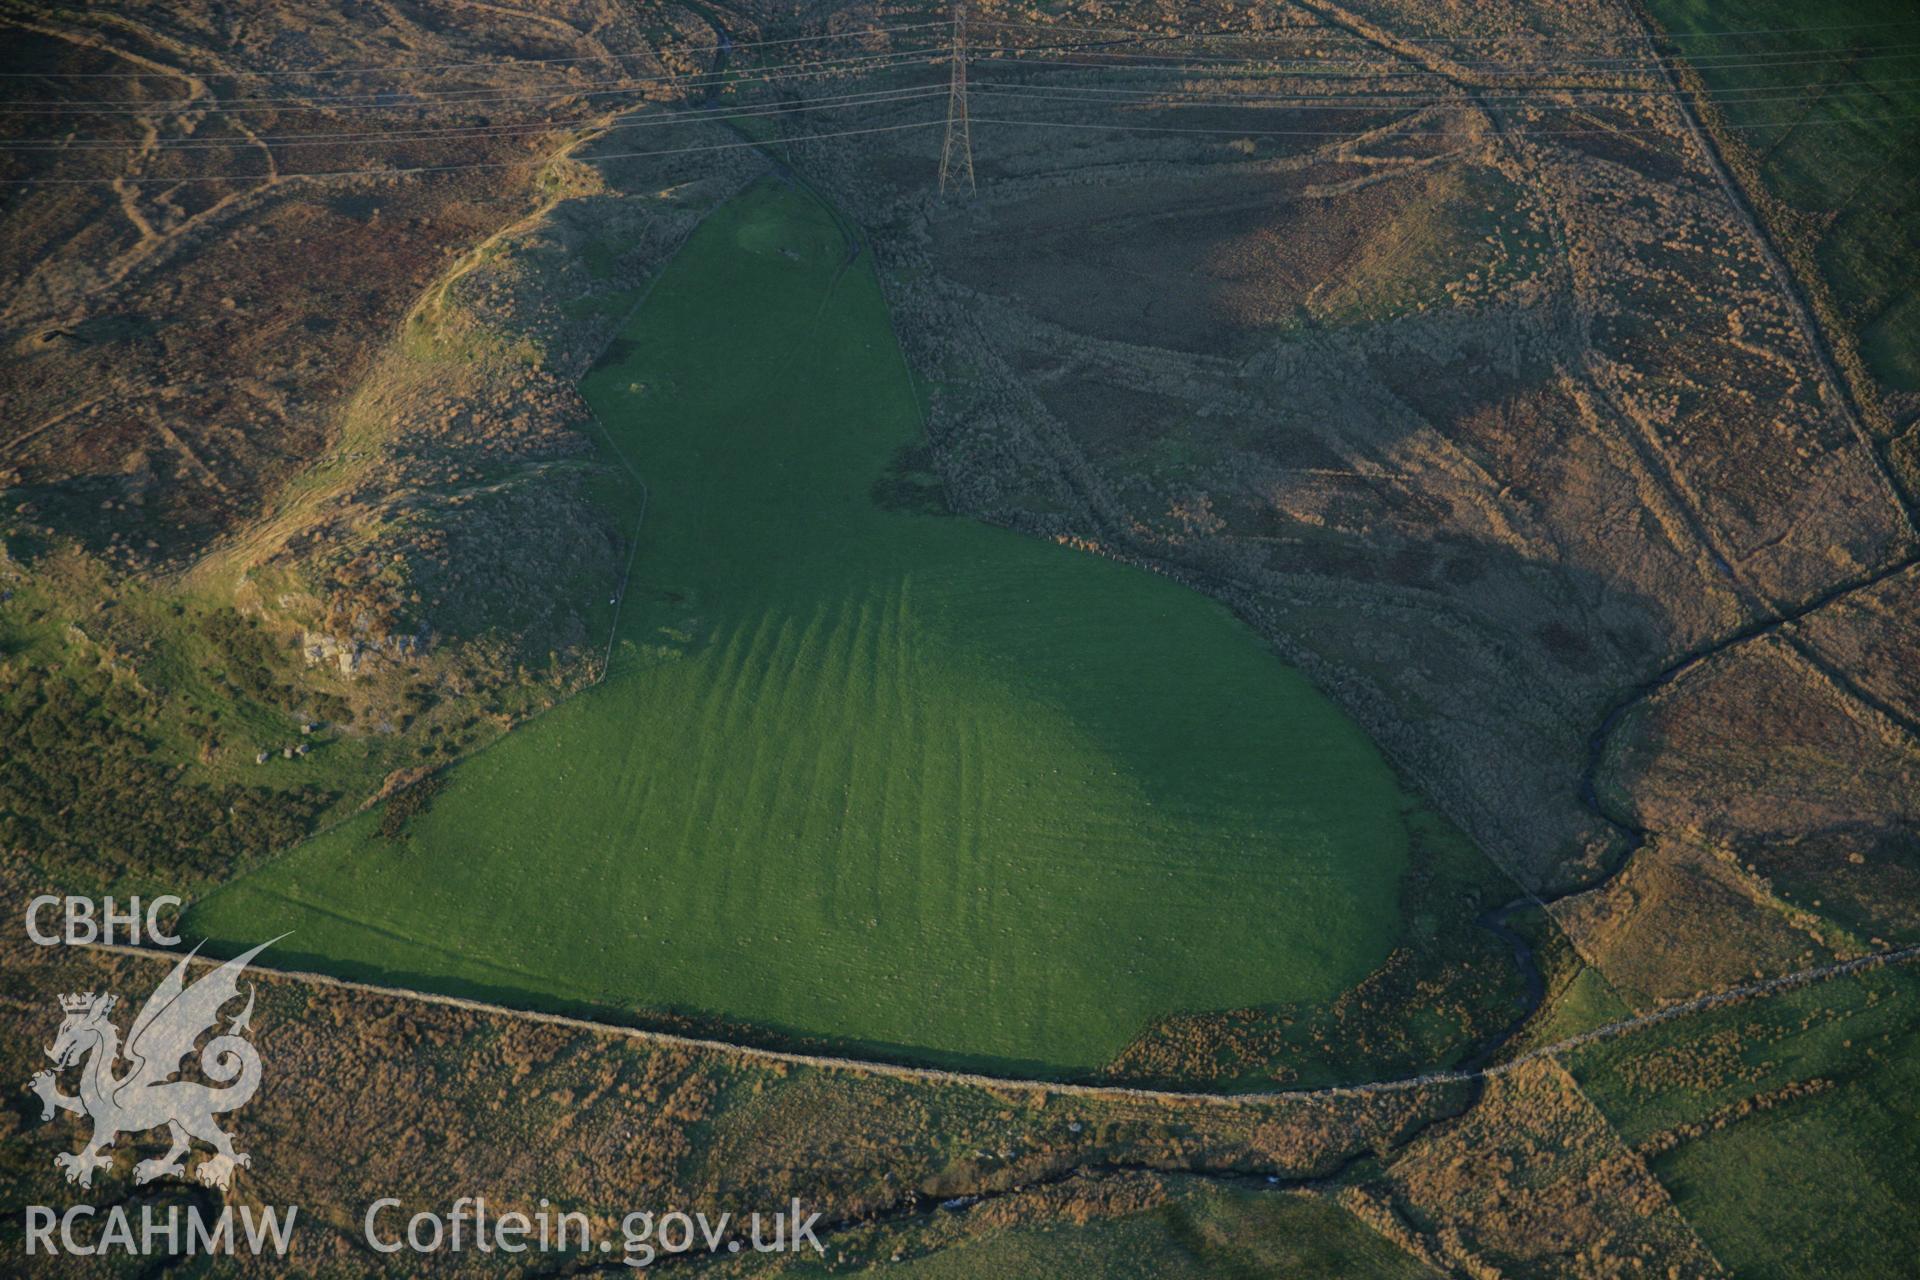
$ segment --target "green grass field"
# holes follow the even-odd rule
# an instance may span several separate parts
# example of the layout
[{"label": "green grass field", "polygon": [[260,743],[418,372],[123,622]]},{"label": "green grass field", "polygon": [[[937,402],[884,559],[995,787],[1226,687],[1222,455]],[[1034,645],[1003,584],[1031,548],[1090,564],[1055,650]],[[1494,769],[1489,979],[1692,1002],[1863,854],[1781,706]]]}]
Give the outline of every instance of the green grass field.
[{"label": "green grass field", "polygon": [[1697,67],[1726,123],[1754,159],[1766,190],[1803,219],[1791,235],[1811,240],[1811,254],[1874,376],[1898,390],[1920,389],[1920,190],[1912,177],[1920,161],[1920,13],[1898,0],[1834,0],[1813,8],[1790,0],[1648,0],[1648,7]]},{"label": "green grass field", "polygon": [[608,680],[448,771],[443,791],[393,840],[369,813],[302,846],[197,905],[189,930],[232,946],[291,929],[274,962],[542,1005],[683,1014],[925,1060],[1010,1069],[1082,1072],[1108,1060],[1158,1014],[1335,996],[1380,963],[1400,933],[1397,903],[1416,806],[1363,733],[1219,605],[1154,574],[944,514],[923,470],[918,412],[869,257],[852,260],[830,212],[805,193],[767,182],[718,210],[679,253],[583,391],[651,494]]},{"label": "green grass field", "polygon": [[1629,1144],[1693,1124],[1702,1130],[1650,1157],[1649,1165],[1717,1258],[1735,1276],[1766,1280],[1872,1279],[1907,1274],[1920,1251],[1920,1221],[1911,1210],[1920,1197],[1920,1175],[1911,1156],[1920,1144],[1920,982],[1909,966],[1843,978],[1749,1004],[1717,1010],[1576,1052],[1569,1065],[1582,1086]]},{"label": "green grass field", "polygon": [[[1019,1226],[929,1252],[909,1235],[898,1243],[902,1261],[887,1273],[919,1280],[1119,1280],[1131,1277],[1284,1277],[1291,1280],[1412,1280],[1433,1274],[1333,1203],[1296,1194],[1197,1187],[1175,1195],[1153,1210],[1074,1224]],[[828,1266],[804,1263],[789,1270],[792,1275],[829,1274]],[[869,1256],[889,1256],[876,1246]]]}]

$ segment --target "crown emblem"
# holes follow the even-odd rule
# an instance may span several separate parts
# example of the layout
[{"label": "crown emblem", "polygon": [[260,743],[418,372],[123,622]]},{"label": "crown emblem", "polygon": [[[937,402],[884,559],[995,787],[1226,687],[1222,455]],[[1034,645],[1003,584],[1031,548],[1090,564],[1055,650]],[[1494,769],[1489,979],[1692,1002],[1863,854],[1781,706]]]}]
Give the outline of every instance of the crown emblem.
[{"label": "crown emblem", "polygon": [[[96,1000],[94,992],[64,994],[59,999],[63,1009],[71,1012],[85,1012],[93,1008]],[[111,1006],[114,997],[108,996],[100,1003],[103,1011]]]}]

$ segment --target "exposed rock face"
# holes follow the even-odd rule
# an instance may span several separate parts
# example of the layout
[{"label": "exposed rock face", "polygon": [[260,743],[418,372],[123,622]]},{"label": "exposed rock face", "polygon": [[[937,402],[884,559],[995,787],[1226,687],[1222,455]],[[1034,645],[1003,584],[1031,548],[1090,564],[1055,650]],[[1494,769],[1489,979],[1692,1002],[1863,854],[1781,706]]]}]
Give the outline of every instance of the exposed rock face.
[{"label": "exposed rock face", "polygon": [[336,669],[341,676],[358,675],[369,661],[382,658],[399,663],[425,655],[432,647],[432,631],[424,621],[417,632],[409,634],[357,634],[343,638],[323,632],[303,632],[300,641],[300,649],[308,666],[326,665]]}]

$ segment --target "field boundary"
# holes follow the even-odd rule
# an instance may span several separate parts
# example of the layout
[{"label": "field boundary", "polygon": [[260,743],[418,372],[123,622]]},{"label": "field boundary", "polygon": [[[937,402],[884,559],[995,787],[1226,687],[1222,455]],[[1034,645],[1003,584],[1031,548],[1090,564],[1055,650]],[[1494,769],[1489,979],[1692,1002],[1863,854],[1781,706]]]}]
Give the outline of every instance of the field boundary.
[{"label": "field boundary", "polygon": [[[1818,368],[1830,407],[1862,446],[1887,489],[1905,527],[1909,545],[1920,536],[1920,528],[1901,480],[1866,424],[1868,408],[1836,360],[1832,342],[1807,294],[1821,282],[1803,282],[1724,156],[1720,137],[1703,121],[1693,89],[1661,54],[1655,36],[1668,34],[1640,0],[1621,0],[1621,6],[1637,31],[1673,95],[1671,99],[1694,146],[1715,177],[1731,209],[1762,256]],[[1690,58],[1682,63],[1690,73],[1699,75]]]},{"label": "field boundary", "polygon": [[[252,965],[250,970],[295,983],[433,1005],[631,1040],[650,1045],[719,1054],[756,1063],[788,1065],[924,1083],[957,1085],[988,1090],[1024,1090],[1068,1097],[1159,1102],[1245,1105],[1359,1097],[1495,1079],[1543,1059],[1720,1006],[1800,988],[1836,978],[1920,960],[1920,943],[1723,989],[1590,1029],[1492,1065],[1471,1069],[1444,1070],[1361,1084],[1233,1093],[1095,1084],[1010,1077],[839,1056],[782,1050],[525,1009],[405,987],[389,987],[316,973]],[[87,949],[117,955],[210,968],[224,962],[216,958],[119,944],[88,943]]]}]

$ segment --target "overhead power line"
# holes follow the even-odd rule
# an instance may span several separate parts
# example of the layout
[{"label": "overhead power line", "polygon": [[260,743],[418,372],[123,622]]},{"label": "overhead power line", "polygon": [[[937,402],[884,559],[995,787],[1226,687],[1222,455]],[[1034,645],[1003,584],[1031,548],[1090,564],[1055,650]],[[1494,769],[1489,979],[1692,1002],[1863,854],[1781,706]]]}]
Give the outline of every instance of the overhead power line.
[{"label": "overhead power line", "polygon": [[[253,150],[263,145],[290,147],[485,140],[559,133],[572,128],[595,127],[607,132],[728,118],[788,115],[854,107],[875,107],[937,95],[944,86],[923,84],[804,99],[648,112],[641,118],[601,124],[605,117],[535,120],[502,124],[247,136],[215,139],[109,139],[0,141],[0,152],[72,154],[135,149],[165,151]],[[1106,102],[1156,108],[1223,106],[1229,109],[1265,109],[1285,105],[1307,110],[1418,109],[1468,102],[1462,93],[1259,93],[1189,88],[1147,90],[1056,84],[1005,83],[991,80],[971,82],[971,87],[992,95],[1011,95],[1061,101]],[[1474,96],[1480,104],[1566,106],[1562,99],[1585,93],[1649,99],[1692,97],[1729,106],[1763,102],[1813,101],[1812,91],[1847,86],[1849,82],[1816,81],[1798,85],[1733,88],[1691,95],[1682,90],[1573,86]],[[1920,76],[1874,82],[1874,88],[1888,88],[1920,83]],[[953,113],[952,84],[948,82],[949,112]]]},{"label": "overhead power line", "polygon": [[[1127,120],[991,119],[1002,126],[1229,136],[1341,137],[1377,133],[1383,125],[1339,129],[1205,128],[1139,123],[1136,111],[1206,107],[1241,111],[1418,110],[1467,100],[1461,90],[1397,92],[1365,86],[1421,71],[1388,72],[1372,68],[1316,75],[1273,68],[1272,60],[1172,57],[1093,46],[1085,61],[1057,56],[1067,46],[969,46],[966,15],[956,2],[947,45],[823,58],[753,69],[754,74],[723,70],[586,82],[518,96],[494,88],[439,91],[368,103],[368,92],[308,97],[103,103],[103,114],[147,115],[160,108],[214,115],[268,103],[315,110],[477,108],[495,103],[570,100],[639,92],[643,86],[668,84],[694,91],[753,85],[774,87],[820,75],[863,74],[948,62],[946,130],[939,171],[942,193],[962,176],[973,186],[967,69],[1140,71],[1189,76],[1189,84],[1157,88],[984,80],[975,86],[988,95],[1067,103],[1126,114]],[[129,149],[214,152],[302,146],[412,145],[554,135],[586,127],[603,133],[725,119],[889,108],[938,94],[934,83],[835,93],[809,100],[661,109],[656,105],[623,119],[617,109],[592,116],[312,132],[246,137],[153,139],[53,138],[0,141],[0,150],[65,155]],[[1809,102],[1832,91],[1885,90],[1920,82],[1920,76],[1873,80],[1860,76],[1795,84],[1732,85],[1690,94],[1668,85],[1519,85],[1471,94],[1479,102],[1577,108],[1580,95],[1620,95],[1651,100],[1695,97],[1728,105]],[[172,183],[392,176],[520,167],[527,159],[338,169],[286,174],[137,175],[5,180],[5,185],[63,185],[116,181]],[[1682,60],[1682,65],[1715,68],[1813,68],[1846,60],[1855,70],[1880,58],[1917,57],[1918,41],[1878,49],[1710,55]],[[1190,79],[1216,72],[1223,79],[1257,70],[1263,76],[1357,82],[1346,88],[1278,94],[1219,88]],[[1666,132],[1666,128],[1603,125],[1588,129],[1521,127],[1539,137]],[[585,162],[732,149],[751,142],[710,144],[579,157]],[[1666,67],[1664,59],[1562,59],[1546,69],[1600,63],[1634,72]],[[824,139],[929,127],[925,121],[799,135]],[[1911,119],[1891,115],[1797,122],[1799,127],[1850,125]],[[1471,134],[1472,130],[1405,127],[1403,134]],[[1355,65],[1351,59],[1306,59],[1321,68]],[[44,109],[87,114],[85,104],[63,103]],[[1502,74],[1543,75],[1541,67],[1508,68]],[[1772,129],[1795,121],[1735,125],[1745,129]],[[813,36],[764,43],[812,43]],[[0,103],[0,113],[20,108],[22,103]],[[932,23],[883,30],[925,29]]]},{"label": "overhead power line", "polygon": [[[1131,28],[1025,23],[980,19],[977,26],[1041,31],[1053,34],[1097,33],[1123,35],[1154,39],[1223,39],[1262,42],[1301,38],[1336,39],[1369,42],[1367,38],[1335,26],[1316,23],[1261,30],[1247,29],[1220,29],[1190,32],[1154,32]],[[1494,44],[1524,41],[1530,37],[1538,42],[1566,44],[1601,43],[1644,44],[1644,37],[1637,32],[1580,36],[1524,30],[1497,36],[1461,36],[1393,37],[1396,44]],[[1762,28],[1667,33],[1668,39],[1713,39],[1876,30],[1920,25],[1920,17],[1865,23],[1849,23],[1813,26]]]},{"label": "overhead power line", "polygon": [[[522,168],[532,161],[500,161],[375,168],[356,168],[314,172],[192,175],[172,177],[146,175],[90,178],[0,179],[0,186],[78,185],[103,185],[124,182],[175,186],[203,182],[277,182],[385,177],[406,177],[466,171]],[[753,140],[649,150],[574,156],[569,158],[582,163],[603,163],[619,160],[678,155],[779,145],[935,127],[943,122],[938,118],[920,121],[843,130],[764,141]]]},{"label": "overhead power line", "polygon": [[[1334,71],[1265,67],[1243,64],[1192,64],[1180,62],[1111,62],[1051,56],[1029,56],[1013,50],[973,57],[974,66],[993,64],[1066,68],[1117,73],[1153,73],[1199,75],[1210,73],[1220,78],[1320,80],[1435,80],[1441,73],[1421,67],[1392,70]],[[1887,53],[1873,55],[1814,57],[1768,63],[1708,64],[1704,70],[1737,70],[1762,65],[1771,70],[1839,64],[1857,65],[1895,57],[1905,61],[1920,60],[1920,53]],[[1655,65],[1610,69],[1614,77],[1641,73],[1657,76],[1664,68]],[[1514,68],[1499,74],[1514,79],[1551,74],[1551,68]],[[1675,69],[1698,64],[1677,63]]]},{"label": "overhead power line", "polygon": [[183,98],[129,102],[125,100],[69,100],[46,104],[34,99],[0,100],[0,112],[15,114],[57,114],[150,115],[166,110],[237,113],[245,109],[300,110],[406,110],[432,106],[478,104],[519,99],[542,100],[582,96],[602,96],[646,86],[668,85],[697,88],[835,74],[845,69],[882,63],[908,65],[919,59],[947,52],[945,44],[911,49],[816,60],[774,68],[752,68],[757,74],[746,74],[729,69],[648,76],[627,76],[556,86],[533,95],[517,95],[507,90],[481,88],[400,93],[390,92],[245,99]]},{"label": "overhead power line", "polygon": [[479,140],[559,133],[571,128],[590,127],[606,132],[635,128],[753,116],[795,114],[854,106],[870,106],[937,95],[945,86],[933,84],[876,90],[797,101],[777,101],[648,113],[642,118],[602,124],[605,116],[491,125],[450,126],[438,129],[399,129],[339,133],[327,132],[211,139],[141,140],[49,140],[0,142],[0,151],[70,153],[131,149],[169,151],[256,149],[263,144],[292,147],[364,144],[368,143]]},{"label": "overhead power line", "polygon": [[[661,54],[763,48],[827,42],[923,31],[950,25],[945,21],[928,21],[772,39],[728,40],[706,44],[665,44],[603,54],[528,58],[510,57],[457,62],[367,64],[362,66],[228,70],[175,69],[129,72],[2,71],[0,79],[52,79],[123,80],[192,76],[198,78],[272,78],[395,74],[531,66],[555,66],[618,61]],[[1266,30],[1217,30],[1169,33],[1126,28],[1028,23],[976,18],[973,25],[1003,30],[1040,32],[1051,35],[1106,34],[1156,40],[1229,40],[1262,43],[1309,39],[1368,43],[1364,37],[1322,23]],[[1498,36],[1396,37],[1396,43],[1466,45],[1520,43],[1531,37],[1543,43],[1567,45],[1620,43],[1638,47],[1645,42],[1638,33],[1579,35],[1527,31]],[[1667,40],[1715,39],[1887,29],[1920,25],[1920,17],[1868,23],[1664,33]]]},{"label": "overhead power line", "polygon": [[[904,50],[886,50],[799,62],[783,66],[628,76],[557,85],[529,94],[493,87],[242,98],[178,98],[133,102],[123,99],[61,100],[22,99],[0,100],[0,113],[22,115],[78,114],[144,116],[164,111],[241,113],[254,110],[405,111],[440,106],[604,96],[648,86],[709,87],[831,75],[900,66],[951,55],[951,45],[928,45]],[[1240,70],[1304,78],[1410,78],[1435,74],[1419,67],[1386,70],[1348,58],[1293,58],[1306,68],[1275,66],[1275,60],[1123,51],[1102,44],[968,47],[972,61],[1004,61],[1118,71]],[[1655,74],[1683,65],[1708,71],[1869,62],[1902,57],[1920,57],[1920,40],[1870,50],[1796,50],[1698,55],[1679,60],[1651,57],[1554,60],[1550,68],[1580,67],[1622,74]],[[1500,62],[1461,65],[1486,75],[1535,76],[1543,69]],[[1049,56],[1064,52],[1081,53],[1079,60]]]},{"label": "overhead power line", "polygon": [[1510,104],[1567,105],[1562,99],[1587,93],[1641,99],[1685,98],[1736,106],[1748,101],[1815,100],[1821,90],[1864,87],[1878,90],[1920,83],[1920,75],[1875,81],[1814,81],[1797,84],[1732,87],[1695,93],[1676,89],[1574,85],[1538,86],[1522,91],[1467,94],[1459,90],[1431,93],[1416,91],[1398,93],[1331,90],[1313,93],[1283,94],[1180,87],[1130,89],[1061,84],[974,80],[974,88],[988,92],[1032,91],[1070,98],[1182,105],[1175,97],[1200,104],[1246,102],[1251,104],[1288,103],[1304,106],[1426,106],[1468,102]]},{"label": "overhead power line", "polygon": [[[1391,131],[1397,136],[1481,136],[1477,131],[1460,129],[1393,128],[1387,125],[1356,129],[1315,130],[1311,129],[1236,129],[1146,125],[1124,122],[1102,123],[975,117],[977,123],[1028,127],[1210,135],[1233,138],[1273,137],[1355,137]],[[1514,130],[1536,137],[1605,136],[1668,133],[1663,127],[1607,127],[1580,129],[1540,129],[1517,123]],[[1920,120],[1920,113],[1872,117],[1859,117],[1798,122],[1796,128],[1851,126],[1857,124]],[[1755,130],[1784,127],[1778,123],[1724,126],[1736,130]]]},{"label": "overhead power line", "polygon": [[[405,177],[475,170],[496,170],[522,167],[529,161],[504,161],[366,168],[279,174],[218,174],[175,176],[115,176],[91,178],[37,178],[0,180],[2,186],[75,186],[125,183],[177,185],[207,182],[251,182]],[[1159,133],[1237,138],[1270,137],[1358,137],[1382,132],[1392,126],[1345,129],[1236,129],[1145,125],[1128,122],[1086,122],[973,116],[971,122],[1014,127]],[[764,142],[748,141],[570,157],[580,162],[591,163],[797,143],[935,127],[945,123],[944,117],[920,121],[826,132]],[[1607,127],[1580,129],[1541,129],[1521,124],[1513,127],[1532,136],[1559,137],[1636,135],[1668,132],[1662,128]],[[1917,120],[1920,114],[1805,121],[1795,126],[1802,129]],[[1394,130],[1399,136],[1481,136],[1474,130],[1411,128]],[[1733,130],[1779,128],[1777,124],[1726,125]]]},{"label": "overhead power line", "polygon": [[737,41],[709,44],[666,44],[625,52],[545,58],[504,58],[433,64],[389,64],[336,68],[287,68],[234,71],[199,71],[185,68],[139,72],[66,72],[56,71],[0,72],[0,79],[48,78],[57,79],[147,79],[187,76],[198,78],[276,78],[302,76],[413,74],[435,71],[554,65],[620,61],[662,54],[747,49],[833,41],[924,30],[947,25],[936,21],[767,40]]},{"label": "overhead power line", "polygon": [[[1868,61],[1889,57],[1916,56],[1920,41],[1877,47],[1870,51],[1846,49],[1822,50],[1782,50],[1769,53],[1751,51],[1669,58],[1660,55],[1598,58],[1558,58],[1542,65],[1558,68],[1578,67],[1595,71],[1657,72],[1669,67],[1734,68],[1840,61]],[[1055,50],[1077,52],[1089,59],[1108,59],[1121,64],[1151,62],[1177,67],[1186,65],[1226,68],[1273,69],[1284,62],[1320,66],[1361,66],[1365,75],[1368,64],[1351,57],[1232,58],[1174,52],[1129,52],[1106,45],[1071,44],[1027,46],[991,45],[993,55],[1043,53]],[[1539,74],[1540,66],[1516,64],[1508,60],[1483,60],[1476,62],[1453,61],[1454,65],[1483,74]],[[1089,61],[1088,65],[1099,66],[1105,63]],[[1423,69],[1416,74],[1433,74]]]}]

